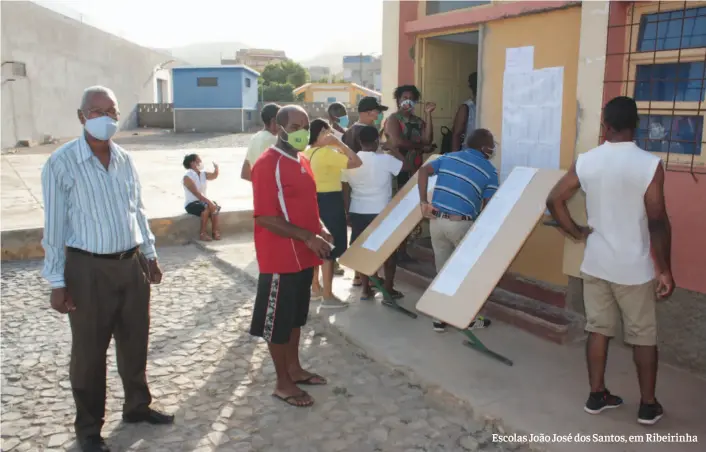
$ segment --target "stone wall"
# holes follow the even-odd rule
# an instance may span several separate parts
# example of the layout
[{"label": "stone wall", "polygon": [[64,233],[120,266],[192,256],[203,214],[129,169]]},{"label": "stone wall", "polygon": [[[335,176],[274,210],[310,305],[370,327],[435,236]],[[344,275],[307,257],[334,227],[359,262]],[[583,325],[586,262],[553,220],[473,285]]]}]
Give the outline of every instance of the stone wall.
[{"label": "stone wall", "polygon": [[174,125],[173,110],[173,104],[161,103],[154,103],[150,104],[138,104],[137,111],[137,119],[139,127],[173,129]]},{"label": "stone wall", "polygon": [[[267,103],[258,103],[257,110],[250,111],[250,118],[247,114],[248,110],[241,116],[241,110],[217,110],[201,109],[189,110],[177,109],[176,116],[173,112],[173,104],[138,104],[137,109],[138,122],[140,127],[174,129],[174,117],[178,116],[176,132],[191,132],[193,128],[200,132],[227,132],[236,133],[241,131],[248,132],[255,131],[263,126],[260,116],[261,107]],[[304,108],[312,119],[327,117],[328,103],[322,103],[286,102],[277,104],[284,106],[289,105],[298,105]],[[351,124],[358,120],[357,107],[351,104],[344,104],[348,110],[349,122]]]}]

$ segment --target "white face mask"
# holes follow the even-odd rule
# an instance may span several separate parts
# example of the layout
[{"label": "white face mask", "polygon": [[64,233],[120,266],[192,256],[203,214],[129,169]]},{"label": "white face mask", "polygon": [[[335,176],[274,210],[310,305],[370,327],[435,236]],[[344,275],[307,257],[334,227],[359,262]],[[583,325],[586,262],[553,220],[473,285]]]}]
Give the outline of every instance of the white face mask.
[{"label": "white face mask", "polygon": [[108,141],[114,136],[118,129],[118,121],[108,116],[102,116],[97,118],[87,119],[84,125],[85,131],[94,138],[101,141]]},{"label": "white face mask", "polygon": [[204,166],[203,162],[199,162],[201,163],[197,164],[196,169],[199,171],[203,171],[204,167]]}]

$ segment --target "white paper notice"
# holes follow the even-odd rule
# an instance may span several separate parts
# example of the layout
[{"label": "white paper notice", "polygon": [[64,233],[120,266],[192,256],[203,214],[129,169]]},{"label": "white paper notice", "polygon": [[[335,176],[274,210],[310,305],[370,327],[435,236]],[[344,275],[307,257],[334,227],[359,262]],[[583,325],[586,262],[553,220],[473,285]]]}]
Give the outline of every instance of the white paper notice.
[{"label": "white paper notice", "polygon": [[531,72],[534,68],[534,46],[525,46],[527,47],[509,48],[506,49],[506,54],[505,73],[516,73]]},{"label": "white paper notice", "polygon": [[[396,229],[400,227],[402,223],[410,214],[415,208],[419,209],[420,201],[418,186],[416,184],[390,212],[383,220],[379,226],[371,233],[362,245],[363,248],[373,251],[377,251],[389,238]],[[433,190],[438,176],[431,176],[428,180],[428,192],[434,191]]]},{"label": "white paper notice", "polygon": [[504,181],[513,169],[518,166],[548,169],[560,169],[561,126],[563,97],[563,67],[555,67],[535,70],[528,73],[519,73],[505,72],[503,84],[503,103],[500,182]]},{"label": "white paper notice", "polygon": [[481,215],[456,249],[434,281],[431,289],[439,293],[451,296],[455,294],[466,277],[490,243],[536,173],[536,168],[516,167],[501,186],[483,211]]}]

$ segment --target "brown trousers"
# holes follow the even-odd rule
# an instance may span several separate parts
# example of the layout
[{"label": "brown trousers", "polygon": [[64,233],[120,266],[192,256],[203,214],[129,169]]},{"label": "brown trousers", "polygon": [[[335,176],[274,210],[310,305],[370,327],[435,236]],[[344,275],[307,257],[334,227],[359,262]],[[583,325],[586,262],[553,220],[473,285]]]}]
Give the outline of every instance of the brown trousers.
[{"label": "brown trousers", "polygon": [[76,407],[75,431],[79,438],[100,434],[104,422],[106,395],[106,357],[111,337],[115,338],[118,371],[123,383],[125,397],[122,414],[134,414],[147,409],[151,402],[151,398],[146,379],[146,365],[150,319],[149,312],[150,290],[147,262],[141,252],[123,260],[113,260],[67,251],[65,278],[68,293],[72,298],[77,309],[69,314],[72,336],[72,345],[70,367],[70,380]]}]

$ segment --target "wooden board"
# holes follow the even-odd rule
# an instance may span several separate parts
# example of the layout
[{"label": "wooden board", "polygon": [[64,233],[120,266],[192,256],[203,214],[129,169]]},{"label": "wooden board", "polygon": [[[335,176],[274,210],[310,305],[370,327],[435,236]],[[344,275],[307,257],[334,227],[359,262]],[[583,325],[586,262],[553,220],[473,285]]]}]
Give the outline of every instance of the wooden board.
[{"label": "wooden board", "polygon": [[[516,168],[500,188],[416,305],[417,310],[461,329],[467,328],[478,313],[518,253],[546,210],[546,198],[558,180],[564,175],[566,171],[539,169],[532,175],[517,170],[532,170]],[[518,180],[516,175],[525,174],[524,185],[512,184],[511,179]],[[481,252],[481,247],[474,247],[481,237],[486,237],[487,246]],[[503,215],[497,214],[504,209]],[[473,253],[480,253],[473,258]]]},{"label": "wooden board", "polygon": [[[384,242],[375,251],[365,248],[363,245],[370,236],[389,216],[405,197],[413,190],[418,191],[416,172],[403,188],[397,193],[386,207],[364,231],[339,259],[340,264],[368,276],[372,275],[380,269],[384,263],[410,234],[423,218],[418,204],[402,219],[400,224]],[[440,156],[435,154],[426,159],[425,165]]]}]

